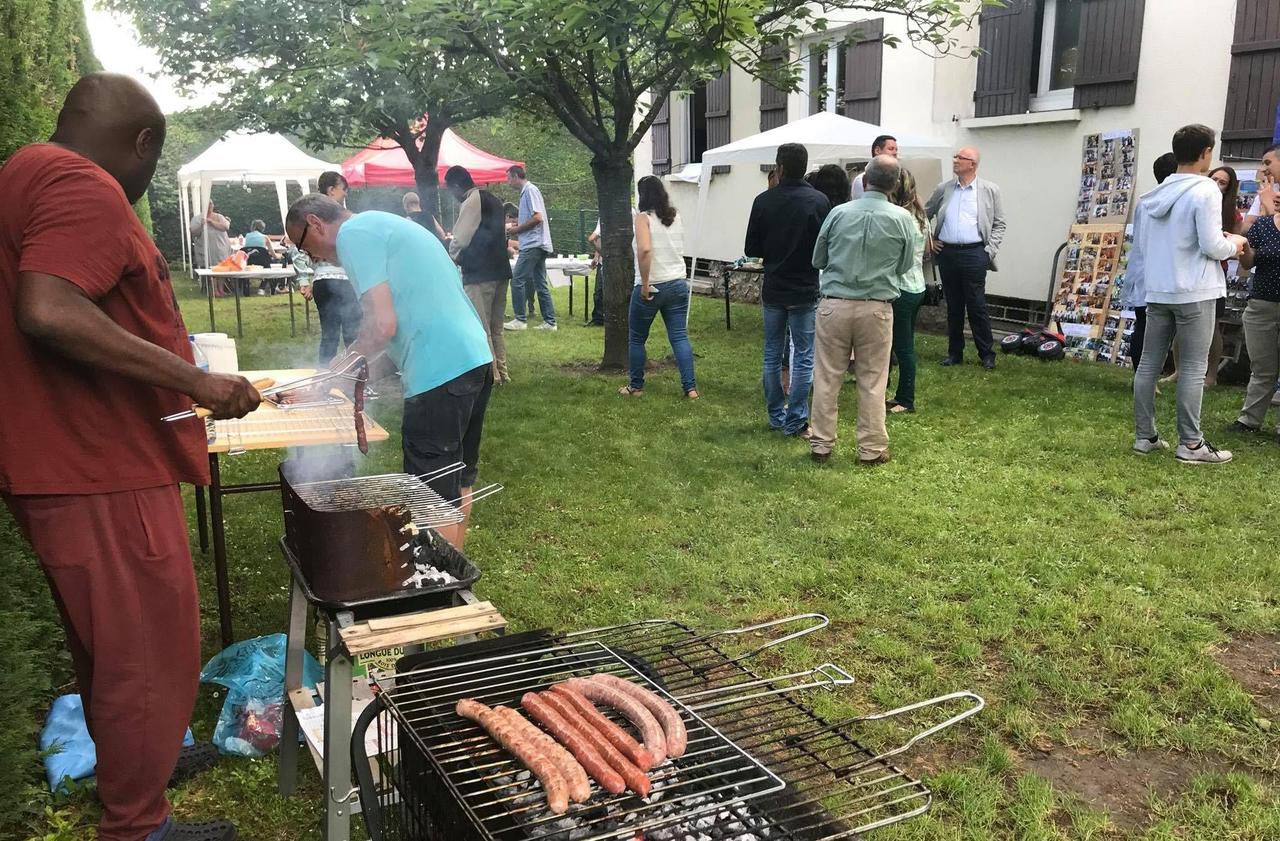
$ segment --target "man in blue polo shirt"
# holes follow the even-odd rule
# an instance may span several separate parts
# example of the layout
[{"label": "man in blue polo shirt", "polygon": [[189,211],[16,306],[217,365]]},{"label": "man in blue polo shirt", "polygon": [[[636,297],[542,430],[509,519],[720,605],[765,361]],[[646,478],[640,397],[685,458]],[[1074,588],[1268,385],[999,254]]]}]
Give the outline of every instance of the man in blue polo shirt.
[{"label": "man in blue polo shirt", "polygon": [[[408,219],[375,210],[355,215],[325,195],[310,194],[294,203],[285,219],[289,239],[314,258],[342,264],[360,296],[364,316],[359,337],[347,352],[365,355],[373,364],[382,353],[401,371],[404,397],[402,436],[405,473],[422,475],[462,460],[466,468],[428,482],[445,500],[461,500],[460,505],[469,516],[469,499],[476,477],[484,414],[492,386],[492,356],[483,325],[463,289],[457,269],[437,237]],[[455,528],[439,530],[456,546],[462,548],[466,522]]]}]

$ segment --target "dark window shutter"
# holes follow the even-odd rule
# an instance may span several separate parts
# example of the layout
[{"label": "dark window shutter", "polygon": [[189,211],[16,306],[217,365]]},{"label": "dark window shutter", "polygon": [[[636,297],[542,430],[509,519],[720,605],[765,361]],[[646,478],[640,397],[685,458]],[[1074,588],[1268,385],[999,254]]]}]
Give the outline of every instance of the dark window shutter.
[{"label": "dark window shutter", "polygon": [[1080,32],[1080,52],[1074,84],[1074,108],[1132,105],[1135,101],[1145,0],[1084,0],[1081,13]]},{"label": "dark window shutter", "polygon": [[670,101],[669,97],[664,99],[651,126],[653,175],[664,175],[671,172],[671,142],[669,108]]},{"label": "dark window shutter", "polygon": [[1029,109],[1033,60],[1036,47],[1037,0],[1011,0],[1005,7],[987,6],[981,11],[979,43],[982,52],[979,57],[974,97],[976,118],[1025,113]]},{"label": "dark window shutter", "polygon": [[1272,140],[1277,107],[1280,102],[1280,5],[1274,0],[1238,0],[1235,32],[1222,137],[1222,159],[1258,160]]},{"label": "dark window shutter", "polygon": [[846,67],[845,90],[845,117],[877,125],[880,123],[882,76],[884,22],[882,18],[856,24],[851,31],[850,42],[844,49]]},{"label": "dark window shutter", "polygon": [[[726,70],[706,83],[706,122],[707,138],[706,145],[708,150],[727,144],[731,141],[730,126],[730,82],[731,72]],[[714,166],[712,173],[724,173],[730,171],[730,166]]]},{"label": "dark window shutter", "polygon": [[[760,131],[766,131],[787,124],[788,93],[762,80],[760,84]],[[787,53],[787,46],[774,44],[766,48],[762,57],[765,64],[779,64],[785,60]]]}]

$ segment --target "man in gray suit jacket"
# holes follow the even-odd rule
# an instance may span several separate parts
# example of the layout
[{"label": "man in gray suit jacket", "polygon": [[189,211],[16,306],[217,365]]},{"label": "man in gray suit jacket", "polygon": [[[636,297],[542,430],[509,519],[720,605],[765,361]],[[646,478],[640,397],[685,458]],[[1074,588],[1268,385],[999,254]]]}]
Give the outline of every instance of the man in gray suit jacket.
[{"label": "man in gray suit jacket", "polygon": [[952,160],[954,178],[938,186],[926,204],[926,213],[934,223],[933,242],[948,308],[948,354],[941,362],[945,367],[962,363],[965,342],[963,332],[966,309],[978,356],[984,368],[993,370],[995,363],[990,317],[985,297],[986,272],[996,270],[996,256],[1002,243],[1006,226],[1000,190],[994,183],[976,177],[980,156],[977,149],[968,147],[957,150]]}]

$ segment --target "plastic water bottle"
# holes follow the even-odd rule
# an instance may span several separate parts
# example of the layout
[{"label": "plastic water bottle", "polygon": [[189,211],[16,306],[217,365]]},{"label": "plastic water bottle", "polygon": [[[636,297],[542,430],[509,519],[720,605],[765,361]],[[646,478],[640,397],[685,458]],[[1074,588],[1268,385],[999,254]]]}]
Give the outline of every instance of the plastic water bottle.
[{"label": "plastic water bottle", "polygon": [[204,352],[197,343],[193,334],[189,334],[188,338],[192,349],[194,365],[206,374],[209,370],[209,362]]}]

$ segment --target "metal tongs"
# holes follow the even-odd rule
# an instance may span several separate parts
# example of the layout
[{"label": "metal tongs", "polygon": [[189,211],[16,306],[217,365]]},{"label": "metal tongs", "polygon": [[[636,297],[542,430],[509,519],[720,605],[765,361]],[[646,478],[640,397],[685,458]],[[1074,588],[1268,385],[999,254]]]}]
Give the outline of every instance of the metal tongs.
[{"label": "metal tongs", "polygon": [[[357,354],[349,355],[340,368],[322,371],[288,382],[273,385],[274,380],[266,379],[256,381],[252,384],[258,388],[261,398],[268,399],[283,393],[312,387],[338,379],[358,382],[365,378],[359,374],[360,367],[365,364],[365,358]],[[161,420],[165,422],[172,422],[192,418],[207,418],[212,414],[210,409],[194,405],[192,409],[164,416]],[[272,404],[281,405],[278,401],[272,400]]]}]

